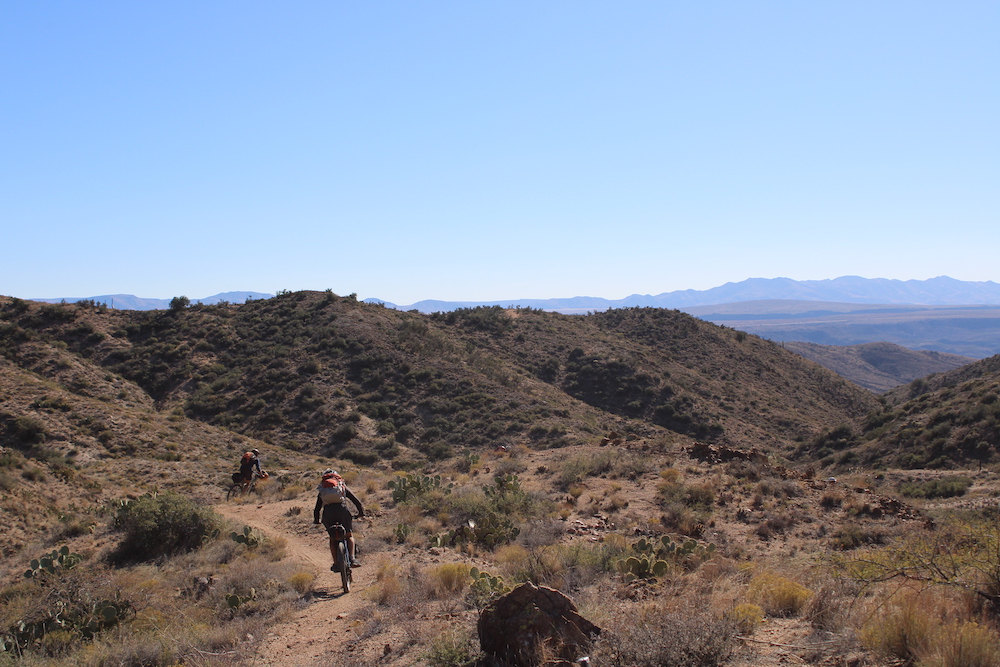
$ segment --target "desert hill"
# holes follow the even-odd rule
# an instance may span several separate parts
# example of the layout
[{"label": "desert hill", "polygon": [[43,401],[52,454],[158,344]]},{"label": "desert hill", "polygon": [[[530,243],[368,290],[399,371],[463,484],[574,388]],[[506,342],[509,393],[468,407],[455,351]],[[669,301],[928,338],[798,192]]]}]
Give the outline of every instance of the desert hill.
[{"label": "desert hill", "polygon": [[[702,664],[707,665],[894,664],[908,655],[872,629],[895,628],[900,586],[882,587],[850,568],[856,553],[868,563],[885,562],[883,549],[917,535],[940,551],[954,532],[971,529],[1000,487],[994,468],[998,367],[992,358],[877,396],[772,342],[670,310],[636,307],[577,317],[526,309],[478,308],[431,315],[401,312],[328,293],[300,292],[245,304],[198,305],[157,312],[115,311],[94,303],[42,304],[0,298],[0,520],[7,529],[0,559],[0,641],[33,664],[260,665],[486,665],[473,639],[479,609],[509,586],[528,581],[565,591],[604,632],[591,654],[594,665]],[[325,539],[310,519],[317,473],[331,464],[341,470],[373,519],[359,528],[364,554],[357,589],[342,599],[327,568]],[[915,651],[946,651],[948,634],[1000,651],[988,614],[953,586],[919,602],[927,639]],[[248,501],[224,505],[228,476],[241,450],[259,447],[272,474]],[[46,574],[30,560],[62,546],[81,558],[75,569]],[[128,540],[147,519],[159,531],[138,546]],[[973,464],[961,473],[925,469]],[[472,580],[472,566],[491,576]]]},{"label": "desert hill", "polygon": [[843,346],[822,345],[798,341],[782,342],[783,347],[836,372],[843,377],[876,393],[881,393],[935,373],[942,373],[976,361],[972,358],[934,351],[908,349],[901,346],[885,342]]},{"label": "desert hill", "polygon": [[162,412],[177,410],[191,418],[309,452],[336,454],[364,463],[391,459],[404,462],[448,457],[460,450],[526,442],[541,448],[591,441],[609,431],[675,434],[782,452],[830,427],[859,419],[878,406],[873,397],[838,376],[770,342],[669,310],[625,309],[578,317],[527,309],[480,308],[427,315],[401,312],[328,293],[301,292],[239,305],[197,306],[173,311],[116,311],[93,305],[6,304],[8,357],[30,370],[43,371],[35,345],[63,345],[79,357],[137,385]]},{"label": "desert hill", "polygon": [[947,468],[959,465],[980,465],[994,459],[1000,439],[1000,360],[998,355],[943,373],[935,374],[885,393],[886,411],[869,419],[865,427],[865,437],[869,442],[860,450],[866,462],[903,467],[930,467]]}]

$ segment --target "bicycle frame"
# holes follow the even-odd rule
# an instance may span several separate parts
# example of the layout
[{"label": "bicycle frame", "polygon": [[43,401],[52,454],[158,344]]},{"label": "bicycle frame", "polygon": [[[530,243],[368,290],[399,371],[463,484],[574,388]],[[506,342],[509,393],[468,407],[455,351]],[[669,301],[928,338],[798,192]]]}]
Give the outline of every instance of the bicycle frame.
[{"label": "bicycle frame", "polygon": [[230,488],[227,494],[227,500],[237,496],[243,496],[248,494],[254,490],[258,480],[262,478],[261,475],[254,469],[250,481],[235,482]]},{"label": "bicycle frame", "polygon": [[327,529],[329,534],[334,542],[334,553],[335,557],[333,570],[340,573],[342,585],[344,593],[349,593],[352,580],[352,570],[346,529],[341,523],[335,523]]}]

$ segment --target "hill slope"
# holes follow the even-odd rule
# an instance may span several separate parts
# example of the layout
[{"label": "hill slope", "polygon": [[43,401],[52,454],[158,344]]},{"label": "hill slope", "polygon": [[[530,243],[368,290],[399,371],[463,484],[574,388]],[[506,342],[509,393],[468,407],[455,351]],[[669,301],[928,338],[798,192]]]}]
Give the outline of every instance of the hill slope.
[{"label": "hill slope", "polygon": [[[477,594],[461,573],[474,566],[513,584],[532,580],[568,592],[606,632],[592,654],[603,665],[634,637],[664,648],[707,645],[696,638],[671,635],[675,625],[711,636],[720,664],[786,665],[790,651],[802,662],[883,664],[859,648],[857,635],[892,593],[867,591],[863,599],[816,554],[873,547],[909,534],[934,538],[925,510],[894,497],[910,471],[816,479],[805,463],[941,465],[968,460],[967,443],[987,442],[977,456],[993,455],[1000,377],[996,358],[901,387],[881,399],[779,345],[671,310],[627,308],[580,318],[524,309],[479,308],[429,316],[399,312],[326,293],[296,293],[242,305],[197,306],[169,312],[118,312],[93,304],[36,304],[0,299],[0,517],[5,527],[0,632],[60,608],[21,573],[28,559],[63,543],[84,556],[82,567],[61,580],[89,601],[108,589],[138,612],[99,640],[53,634],[30,648],[40,661],[46,651],[113,664],[177,664],[219,658],[227,664],[329,664],[400,667],[426,661],[443,636],[456,640],[451,653],[475,633]],[[172,488],[203,506],[219,500],[239,450],[262,447],[272,476],[250,503],[222,511],[261,537],[253,547],[222,530],[186,552],[132,566],[108,563],[107,554],[121,538],[112,519],[123,497]],[[329,464],[343,471],[374,521],[359,527],[366,563],[349,598],[335,598],[324,536],[309,513],[318,471]],[[742,603],[764,603],[753,581],[822,601],[819,607],[772,607],[754,625],[737,630],[726,613]],[[700,556],[668,562],[666,576],[630,581],[625,568],[642,566],[634,554],[668,534]],[[972,473],[963,502],[995,506],[996,472]],[[928,618],[951,618],[961,605],[942,602],[925,610]],[[747,637],[764,651],[750,655],[731,654]],[[665,621],[647,638],[632,633],[657,617]],[[801,472],[785,467],[776,455],[798,456]],[[347,639],[349,651],[325,641],[332,633]],[[943,445],[936,445],[940,425],[950,428]],[[400,473],[413,466],[428,477]],[[346,456],[371,466],[343,464]]]},{"label": "hill slope", "polygon": [[846,346],[831,346],[795,341],[782,343],[783,347],[824,366],[851,381],[876,393],[883,393],[895,387],[932,374],[948,371],[973,362],[973,358],[932,351],[916,351],[886,342]]},{"label": "hill slope", "polygon": [[626,309],[580,317],[523,309],[480,308],[430,316],[401,312],[326,293],[301,292],[240,305],[197,306],[177,311],[114,311],[95,305],[34,305],[14,300],[4,305],[6,356],[29,370],[38,370],[35,341],[64,346],[81,362],[93,363],[136,384],[162,412],[177,410],[192,418],[299,449],[346,456],[362,463],[391,458],[404,463],[445,457],[461,449],[521,443],[546,448],[599,439],[609,431],[671,434],[783,451],[833,425],[854,421],[878,406],[872,396],[829,371],[771,343],[673,311],[654,309]]}]

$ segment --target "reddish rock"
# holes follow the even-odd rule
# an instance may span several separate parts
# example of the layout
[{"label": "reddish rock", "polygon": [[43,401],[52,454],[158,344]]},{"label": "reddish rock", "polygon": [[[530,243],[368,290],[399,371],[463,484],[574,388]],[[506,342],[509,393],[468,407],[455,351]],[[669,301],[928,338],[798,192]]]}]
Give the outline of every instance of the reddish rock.
[{"label": "reddish rock", "polygon": [[570,598],[557,590],[525,583],[490,604],[482,613],[478,622],[478,631],[482,651],[511,667],[565,667],[575,665],[578,659],[588,655],[594,639],[601,632],[600,628],[581,616]]}]

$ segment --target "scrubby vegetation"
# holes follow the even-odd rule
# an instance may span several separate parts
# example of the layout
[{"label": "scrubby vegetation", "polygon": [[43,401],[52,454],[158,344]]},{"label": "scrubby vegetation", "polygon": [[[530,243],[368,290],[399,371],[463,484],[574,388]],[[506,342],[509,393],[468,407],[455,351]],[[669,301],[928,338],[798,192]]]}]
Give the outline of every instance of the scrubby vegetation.
[{"label": "scrubby vegetation", "polygon": [[[992,508],[1000,488],[995,458],[998,368],[994,359],[876,398],[768,342],[671,311],[634,308],[575,318],[527,309],[476,308],[429,316],[398,312],[328,293],[299,292],[237,306],[182,303],[166,312],[117,312],[96,304],[37,304],[0,298],[0,517],[6,530],[0,563],[0,664],[53,665],[252,664],[276,621],[296,617],[298,600],[332,606],[323,571],[289,556],[289,544],[309,543],[324,557],[323,533],[309,533],[315,478],[324,467],[337,467],[375,520],[358,528],[365,563],[337,628],[345,638],[337,653],[315,659],[349,665],[466,665],[482,661],[474,620],[498,596],[526,581],[572,595],[583,615],[604,629],[591,654],[592,665],[775,664],[777,643],[814,665],[853,653],[853,664],[899,661],[922,665],[997,664],[999,564]],[[217,510],[240,452],[259,447],[272,474],[251,496]],[[273,507],[282,509],[259,526],[250,518]]]},{"label": "scrubby vegetation", "polygon": [[[6,654],[22,664],[125,664],[170,665],[211,656],[225,656],[224,664],[249,653],[246,638],[260,632],[299,597],[295,576],[263,543],[243,545],[206,528],[222,522],[208,510],[195,507],[184,497],[171,494],[145,497],[123,506],[106,530],[124,533],[116,549],[86,557],[71,553],[65,546],[41,559],[32,560],[24,583],[5,586],[0,597],[0,662]],[[119,563],[126,556],[130,561],[156,559],[157,566]]]}]

